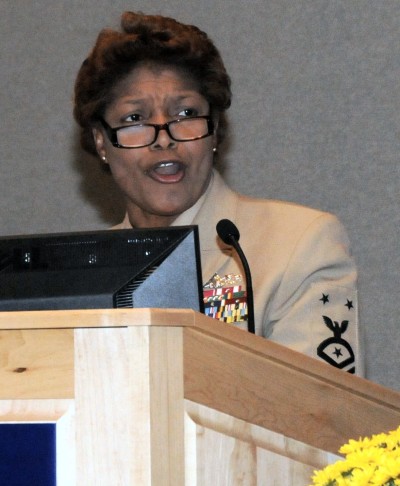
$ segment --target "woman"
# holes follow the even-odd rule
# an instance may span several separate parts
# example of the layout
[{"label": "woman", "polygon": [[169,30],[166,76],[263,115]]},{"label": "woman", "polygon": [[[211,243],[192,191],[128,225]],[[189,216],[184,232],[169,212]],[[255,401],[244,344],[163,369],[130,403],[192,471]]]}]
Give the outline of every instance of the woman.
[{"label": "woman", "polygon": [[[122,31],[105,30],[101,32],[93,49],[78,73],[75,90],[75,117],[81,127],[81,145],[109,165],[111,172],[125,199],[127,216],[117,228],[148,227],[197,224],[199,228],[203,276],[208,313],[225,320],[241,321],[246,318],[245,285],[242,267],[235,252],[216,236],[216,223],[223,218],[232,220],[241,232],[241,244],[252,268],[255,303],[256,333],[351,372],[361,373],[356,300],[356,269],[350,256],[345,231],[333,215],[287,203],[250,198],[233,192],[224,182],[214,167],[214,159],[224,135],[226,124],[225,113],[231,102],[230,80],[217,50],[207,35],[194,26],[181,24],[172,19],[126,12],[122,17]],[[221,301],[220,293],[225,294],[229,290],[230,294]],[[232,296],[232,304],[226,304]]]}]

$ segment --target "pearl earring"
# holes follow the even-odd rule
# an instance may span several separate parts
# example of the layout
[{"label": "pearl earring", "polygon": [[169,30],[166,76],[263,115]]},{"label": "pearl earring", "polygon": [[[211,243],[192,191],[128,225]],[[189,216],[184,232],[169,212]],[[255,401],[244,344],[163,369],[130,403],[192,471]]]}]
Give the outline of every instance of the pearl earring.
[{"label": "pearl earring", "polygon": [[215,153],[217,153],[217,149],[215,146],[213,149],[214,154]]},{"label": "pearl earring", "polygon": [[101,156],[101,160],[106,164],[108,163],[106,156]]}]

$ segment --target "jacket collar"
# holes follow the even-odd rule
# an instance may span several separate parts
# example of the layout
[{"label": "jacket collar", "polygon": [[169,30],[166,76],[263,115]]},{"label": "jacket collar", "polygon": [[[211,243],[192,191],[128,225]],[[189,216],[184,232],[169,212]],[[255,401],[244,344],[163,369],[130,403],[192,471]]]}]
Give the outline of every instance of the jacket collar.
[{"label": "jacket collar", "polygon": [[218,172],[214,169],[213,174],[213,178],[202,205],[196,214],[191,223],[199,226],[200,242],[202,250],[212,250],[226,248],[230,248],[219,240],[216,231],[216,225],[222,219],[227,219],[236,220],[238,205],[238,195],[227,186]]}]

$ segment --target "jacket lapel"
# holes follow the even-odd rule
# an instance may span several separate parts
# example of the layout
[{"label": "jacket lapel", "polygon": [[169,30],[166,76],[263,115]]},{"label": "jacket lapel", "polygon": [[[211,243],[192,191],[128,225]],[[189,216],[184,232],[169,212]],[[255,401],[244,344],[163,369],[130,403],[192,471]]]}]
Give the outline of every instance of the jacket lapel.
[{"label": "jacket lapel", "polygon": [[200,246],[202,259],[202,271],[204,283],[212,277],[216,273],[221,272],[231,258],[232,252],[232,248],[221,241],[217,235],[216,228],[218,221],[225,218],[235,220],[239,201],[238,195],[227,186],[218,172],[214,171],[214,175],[211,188],[202,206],[193,220],[192,224],[198,225],[199,229]]}]

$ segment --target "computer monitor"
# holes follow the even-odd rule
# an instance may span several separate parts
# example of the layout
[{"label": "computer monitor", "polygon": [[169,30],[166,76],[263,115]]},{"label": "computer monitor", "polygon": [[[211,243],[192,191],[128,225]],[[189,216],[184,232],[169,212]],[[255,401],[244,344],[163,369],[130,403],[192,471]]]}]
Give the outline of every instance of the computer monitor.
[{"label": "computer monitor", "polygon": [[197,226],[177,226],[163,228],[114,230],[0,237],[0,311],[80,309],[99,308],[135,308],[144,307],[167,308],[190,308],[203,313],[200,252]]}]

